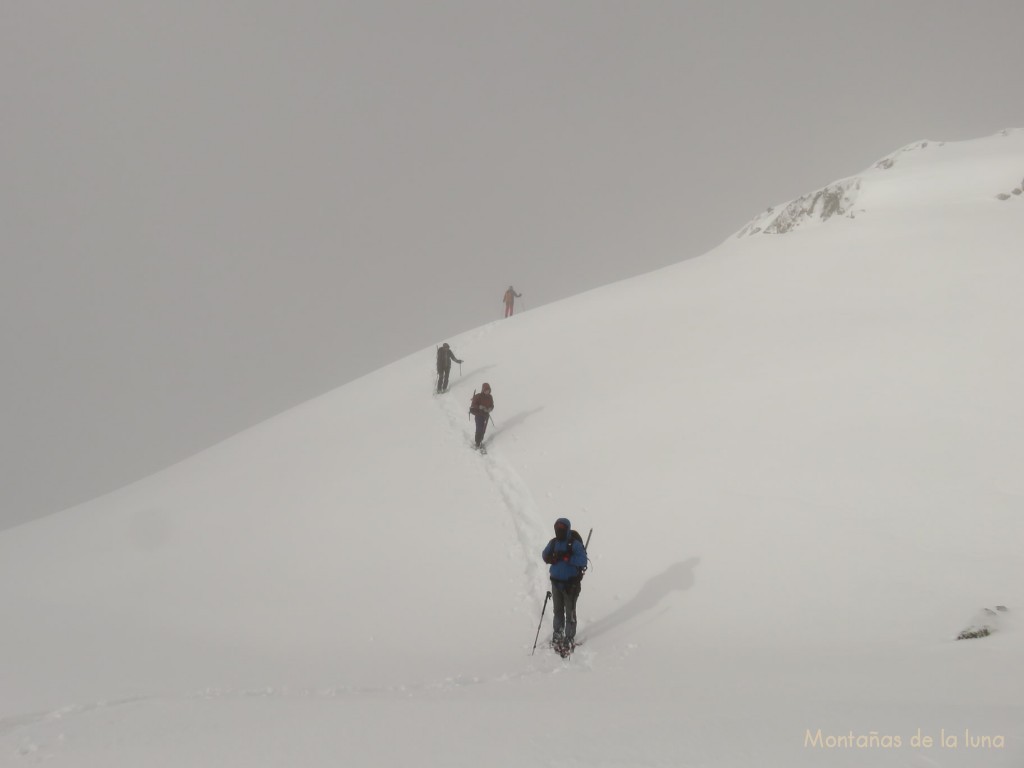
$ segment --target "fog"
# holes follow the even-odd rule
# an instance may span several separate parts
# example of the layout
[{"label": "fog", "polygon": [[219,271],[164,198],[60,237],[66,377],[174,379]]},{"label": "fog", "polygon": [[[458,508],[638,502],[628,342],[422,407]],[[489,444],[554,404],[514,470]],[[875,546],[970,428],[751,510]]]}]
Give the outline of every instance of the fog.
[{"label": "fog", "polygon": [[[864,168],[909,141],[970,139],[1024,123],[1018,70],[1024,7],[1019,2],[871,2],[847,5],[800,2],[516,2],[99,2],[0,4],[0,265],[0,358],[2,362],[0,528],[54,512],[156,471],[280,411],[465,329],[501,318],[501,296],[509,283],[522,293],[517,312],[702,254],[766,208]],[[617,347],[607,352],[618,364],[643,365]],[[425,397],[434,361],[428,352],[423,361]]]}]

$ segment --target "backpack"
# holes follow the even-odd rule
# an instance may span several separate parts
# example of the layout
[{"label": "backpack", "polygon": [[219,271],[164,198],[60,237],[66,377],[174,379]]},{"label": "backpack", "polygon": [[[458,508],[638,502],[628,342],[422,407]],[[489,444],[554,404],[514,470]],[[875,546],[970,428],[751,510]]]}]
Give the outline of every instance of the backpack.
[{"label": "backpack", "polygon": [[[485,414],[490,412],[486,410],[487,406],[476,403],[478,394],[475,389],[471,399],[469,411],[470,415]],[[488,393],[484,392],[480,392],[479,395],[482,396]]]},{"label": "backpack", "polygon": [[[582,537],[576,529],[572,529],[569,534],[566,554],[571,560],[574,542],[585,543]],[[554,547],[554,543],[558,541],[557,536],[549,541],[550,546]],[[587,566],[583,566],[581,569],[581,577],[586,570]]]}]

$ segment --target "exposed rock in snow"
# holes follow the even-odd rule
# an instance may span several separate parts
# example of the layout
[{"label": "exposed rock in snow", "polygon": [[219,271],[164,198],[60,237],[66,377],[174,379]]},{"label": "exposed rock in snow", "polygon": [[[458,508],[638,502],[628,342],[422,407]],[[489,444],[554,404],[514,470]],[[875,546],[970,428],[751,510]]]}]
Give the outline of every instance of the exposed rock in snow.
[{"label": "exposed rock in snow", "polygon": [[1003,201],[1011,199],[1014,196],[1020,196],[1024,190],[1024,181],[1022,181],[1020,186],[1013,189],[1008,193],[1003,192],[996,194],[996,199]]},{"label": "exposed rock in snow", "polygon": [[936,142],[924,140],[909,144],[885,157],[874,164],[874,167],[883,170],[888,170],[896,165],[900,157],[908,153],[927,149],[930,146],[941,147],[945,145],[945,142]]},{"label": "exposed rock in snow", "polygon": [[997,630],[1001,616],[1009,611],[1005,605],[998,605],[995,609],[985,608],[980,612],[974,623],[961,631],[957,636],[956,640],[971,639],[976,639],[988,636]]},{"label": "exposed rock in snow", "polygon": [[[839,180],[814,192],[787,203],[770,207],[736,233],[737,238],[762,234],[784,234],[811,225],[819,225],[836,216],[853,218],[879,204],[894,205],[902,199],[915,206],[927,205],[933,202],[945,203],[951,196],[970,194],[994,195],[1001,202],[1024,196],[1024,182],[1016,183],[1016,173],[1007,180],[1005,164],[1002,168],[990,164],[984,171],[997,185],[975,189],[970,187],[985,178],[980,176],[966,178],[957,173],[959,158],[969,149],[971,142],[939,142],[923,140],[909,144],[882,158],[858,175]],[[908,186],[906,179],[920,172],[930,174],[927,183],[916,187]],[[1017,139],[1024,133],[1023,129],[1005,129],[996,136]]]},{"label": "exposed rock in snow", "polygon": [[854,207],[861,184],[860,178],[852,177],[832,184],[788,203],[779,212],[774,206],[749,223],[738,233],[737,237],[758,234],[783,234],[794,230],[810,222],[822,222],[838,215],[854,218]]}]

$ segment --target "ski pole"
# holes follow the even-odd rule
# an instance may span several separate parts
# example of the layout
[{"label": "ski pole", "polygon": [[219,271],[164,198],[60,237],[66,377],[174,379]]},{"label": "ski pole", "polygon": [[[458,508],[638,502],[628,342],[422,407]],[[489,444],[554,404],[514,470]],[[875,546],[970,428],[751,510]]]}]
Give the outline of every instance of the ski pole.
[{"label": "ski pole", "polygon": [[535,638],[535,643],[531,652],[531,656],[535,654],[536,647],[539,639],[539,633],[542,625],[547,603],[552,596],[550,589],[546,594],[545,600],[542,609],[542,611]]}]

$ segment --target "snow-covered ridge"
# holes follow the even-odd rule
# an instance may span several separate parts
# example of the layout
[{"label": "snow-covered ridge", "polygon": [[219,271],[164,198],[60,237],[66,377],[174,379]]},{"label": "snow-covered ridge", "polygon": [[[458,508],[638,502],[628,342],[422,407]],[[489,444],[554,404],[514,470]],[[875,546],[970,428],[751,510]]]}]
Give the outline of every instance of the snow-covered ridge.
[{"label": "snow-covered ridge", "polygon": [[[736,238],[762,234],[785,234],[805,227],[819,225],[837,217],[852,219],[875,208],[865,199],[864,191],[874,187],[890,188],[871,202],[889,205],[903,201],[917,203],[982,193],[988,198],[1003,201],[1019,198],[1024,194],[1024,165],[1018,152],[1017,164],[995,162],[979,167],[978,157],[1002,154],[1024,148],[1024,129],[1003,129],[989,138],[964,142],[952,142],[925,140],[913,142],[887,155],[859,174],[832,183],[820,189],[784,204],[772,206],[752,220],[736,233]],[[926,183],[915,182],[909,186],[914,195],[891,194],[904,186],[892,177],[903,174],[911,176],[926,174],[932,179]],[[917,194],[930,183],[938,193]],[[969,158],[969,170],[962,167],[964,157]],[[984,186],[982,190],[974,189],[979,180]]]},{"label": "snow-covered ridge", "polygon": [[[1024,132],[980,140],[904,148],[889,165],[825,187],[789,213],[806,231],[795,237],[731,239],[705,255],[447,338],[463,363],[444,395],[436,395],[433,346],[268,420],[152,477],[70,510],[0,533],[0,766],[45,764],[50,768],[165,766],[509,766],[809,768],[837,765],[1020,768],[1024,763],[1020,686],[1024,556],[1024,409],[1020,405],[1024,214],[993,196],[1024,178]],[[542,550],[561,515],[592,541],[578,613],[583,646],[566,662],[545,647],[553,621]],[[487,380],[497,402],[485,457],[470,449],[469,398]],[[912,746],[914,733],[937,738],[942,730],[988,741],[929,750]]]}]

